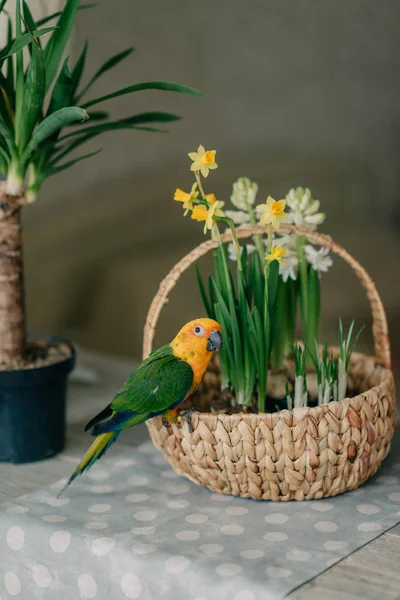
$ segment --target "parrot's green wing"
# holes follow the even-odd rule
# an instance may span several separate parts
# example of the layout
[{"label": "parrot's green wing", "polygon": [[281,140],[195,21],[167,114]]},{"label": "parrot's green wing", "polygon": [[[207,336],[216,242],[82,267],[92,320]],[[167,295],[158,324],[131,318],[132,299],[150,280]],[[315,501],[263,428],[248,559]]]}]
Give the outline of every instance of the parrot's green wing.
[{"label": "parrot's green wing", "polygon": [[179,405],[186,397],[193,383],[193,371],[189,364],[175,357],[170,346],[164,346],[150,355],[130,377],[114,398],[111,404],[111,409],[118,413],[127,412],[150,415],[160,414]]}]

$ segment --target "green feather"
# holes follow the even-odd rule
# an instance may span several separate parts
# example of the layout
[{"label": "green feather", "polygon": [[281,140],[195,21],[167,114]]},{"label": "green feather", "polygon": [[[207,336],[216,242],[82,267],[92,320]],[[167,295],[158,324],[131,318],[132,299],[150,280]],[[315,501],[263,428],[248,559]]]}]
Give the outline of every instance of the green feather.
[{"label": "green feather", "polygon": [[[146,415],[157,412],[164,412],[177,405],[185,399],[193,383],[193,371],[189,364],[175,357],[170,346],[168,345],[153,352],[128,379],[111,403],[111,408],[116,412],[125,412],[129,411]],[[129,426],[127,421],[125,426]]]}]

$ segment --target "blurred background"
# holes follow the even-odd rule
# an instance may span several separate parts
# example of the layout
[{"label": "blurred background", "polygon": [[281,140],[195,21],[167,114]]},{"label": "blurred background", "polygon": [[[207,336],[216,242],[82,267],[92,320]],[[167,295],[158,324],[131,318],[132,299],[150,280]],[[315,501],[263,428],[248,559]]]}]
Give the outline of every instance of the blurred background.
[{"label": "blurred background", "polygon": [[[134,358],[141,356],[142,332],[147,310],[162,278],[185,253],[203,240],[202,225],[182,218],[181,206],[171,200],[176,187],[189,188],[192,182],[187,154],[200,144],[217,151],[219,169],[207,179],[208,191],[214,191],[220,200],[229,200],[232,181],[244,175],[259,183],[259,202],[263,202],[268,194],[281,199],[292,186],[309,186],[328,218],[320,230],[329,234],[363,264],[375,280],[387,310],[395,354],[399,357],[400,245],[400,197],[399,160],[400,138],[400,61],[399,42],[400,2],[363,0],[310,1],[238,0],[234,2],[159,0],[98,2],[96,7],[80,12],[70,52],[74,60],[89,39],[88,73],[95,71],[110,55],[135,45],[134,54],[98,82],[91,93],[96,96],[140,81],[169,79],[203,90],[203,98],[154,91],[125,96],[98,106],[117,118],[148,110],[165,110],[182,115],[183,121],[171,124],[168,135],[130,131],[108,134],[87,145],[88,150],[104,147],[102,153],[45,182],[39,202],[24,211],[29,329],[65,335],[84,348]],[[336,343],[338,316],[369,324],[369,309],[366,297],[349,268],[336,259],[330,273],[323,280],[324,338]],[[203,313],[193,273],[186,274],[174,290],[160,322],[156,344],[169,341],[184,322]],[[60,2],[36,2],[36,11],[49,12]],[[371,338],[364,333],[362,347],[370,349]],[[205,260],[201,267],[206,273],[210,264]]]}]

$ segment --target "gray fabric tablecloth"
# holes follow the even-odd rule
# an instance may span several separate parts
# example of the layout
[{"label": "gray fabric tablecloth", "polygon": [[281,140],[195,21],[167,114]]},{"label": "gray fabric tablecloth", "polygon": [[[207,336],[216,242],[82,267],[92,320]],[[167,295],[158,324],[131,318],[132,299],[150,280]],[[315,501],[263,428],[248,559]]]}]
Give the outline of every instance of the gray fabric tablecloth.
[{"label": "gray fabric tablecloth", "polygon": [[0,599],[74,600],[78,598],[102,600],[274,600],[280,598],[385,531],[400,522],[400,457],[393,451],[376,477],[356,491],[327,500],[283,503],[259,502],[215,494],[180,477],[168,466],[163,456],[148,442],[125,455],[113,458],[112,452],[73,484],[62,498],[56,499],[62,481],[9,504],[0,505]]}]

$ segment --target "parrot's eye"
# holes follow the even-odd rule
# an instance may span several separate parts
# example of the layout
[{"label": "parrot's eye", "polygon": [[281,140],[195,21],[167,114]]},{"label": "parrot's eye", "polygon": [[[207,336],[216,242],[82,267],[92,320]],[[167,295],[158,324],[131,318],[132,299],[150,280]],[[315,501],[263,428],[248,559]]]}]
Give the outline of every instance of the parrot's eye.
[{"label": "parrot's eye", "polygon": [[195,335],[199,336],[203,336],[205,335],[205,331],[204,328],[199,325],[197,325],[194,329],[194,331]]}]

